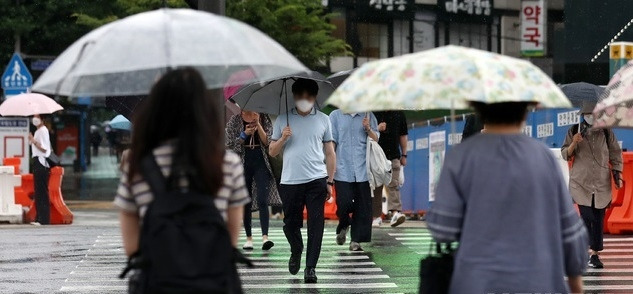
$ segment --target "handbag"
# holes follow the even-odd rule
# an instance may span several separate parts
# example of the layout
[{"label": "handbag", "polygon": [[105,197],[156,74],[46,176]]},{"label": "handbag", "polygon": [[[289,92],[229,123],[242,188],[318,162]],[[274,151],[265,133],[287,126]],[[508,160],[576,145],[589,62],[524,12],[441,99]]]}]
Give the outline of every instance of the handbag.
[{"label": "handbag", "polygon": [[61,161],[59,157],[52,151],[48,157],[46,157],[46,161],[50,167],[60,166],[61,165]]},{"label": "handbag", "polygon": [[[454,267],[454,255],[455,251],[452,247],[451,243],[443,243],[435,242],[435,244],[431,244],[430,255],[422,259],[420,263],[420,277],[419,294],[448,294]],[[432,251],[435,246],[435,255]]]}]

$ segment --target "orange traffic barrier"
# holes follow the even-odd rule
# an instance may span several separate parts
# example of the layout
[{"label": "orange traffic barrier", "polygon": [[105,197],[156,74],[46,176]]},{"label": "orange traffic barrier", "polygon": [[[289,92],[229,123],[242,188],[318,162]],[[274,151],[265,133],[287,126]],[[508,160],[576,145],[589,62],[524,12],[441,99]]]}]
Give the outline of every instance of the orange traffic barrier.
[{"label": "orange traffic barrier", "polygon": [[[324,211],[324,218],[326,219],[333,220],[337,220],[338,218],[336,214],[337,210],[336,201],[336,192],[333,186],[332,188],[332,195],[331,199],[325,202]],[[304,206],[303,214],[303,218],[307,220],[307,210]]]},{"label": "orange traffic barrier", "polygon": [[612,207],[608,211],[609,215],[606,221],[608,232],[612,234],[616,234],[633,233],[633,185],[629,185],[628,183],[633,183],[633,152],[623,152],[623,161],[624,165],[622,175],[625,184],[623,188],[619,190],[614,190],[614,198]]},{"label": "orange traffic barrier", "polygon": [[[15,203],[23,206],[24,207],[31,207],[33,200],[34,186],[32,174],[24,174],[26,175],[21,175],[22,179],[21,185],[14,188]],[[21,158],[3,158],[3,166],[14,166],[14,172],[16,175],[20,175]]]},{"label": "orange traffic barrier", "polygon": [[[50,213],[50,220],[51,224],[71,224],[73,221],[73,215],[64,202],[61,190],[61,185],[64,172],[64,169],[60,167],[54,167],[50,169],[50,175],[48,187],[49,189]],[[27,214],[27,221],[34,221],[36,214],[36,208],[34,202],[30,207],[30,209]]]}]

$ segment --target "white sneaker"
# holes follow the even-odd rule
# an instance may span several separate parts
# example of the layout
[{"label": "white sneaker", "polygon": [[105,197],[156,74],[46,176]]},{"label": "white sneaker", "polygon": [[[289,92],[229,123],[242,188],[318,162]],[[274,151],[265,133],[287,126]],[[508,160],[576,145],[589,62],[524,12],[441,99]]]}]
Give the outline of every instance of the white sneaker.
[{"label": "white sneaker", "polygon": [[29,224],[36,226],[41,226],[41,223],[37,222],[32,222]]},{"label": "white sneaker", "polygon": [[391,225],[391,227],[396,227],[400,225],[405,222],[406,218],[407,217],[403,214],[399,212],[398,212],[393,215],[393,216],[390,223]]},{"label": "white sneaker", "polygon": [[380,227],[382,224],[382,218],[380,217],[376,218],[375,218],[372,223],[372,227]]},{"label": "white sneaker", "polygon": [[242,250],[253,250],[253,242],[251,241],[246,241],[242,248],[244,249]]},{"label": "white sneaker", "polygon": [[276,213],[272,215],[272,219],[279,220],[277,219],[281,219],[281,215],[280,213]]}]

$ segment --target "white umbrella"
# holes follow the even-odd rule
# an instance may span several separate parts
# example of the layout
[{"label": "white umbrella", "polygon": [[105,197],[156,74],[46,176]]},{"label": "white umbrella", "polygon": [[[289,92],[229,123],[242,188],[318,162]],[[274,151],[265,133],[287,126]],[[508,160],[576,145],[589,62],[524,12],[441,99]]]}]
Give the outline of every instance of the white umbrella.
[{"label": "white umbrella", "polygon": [[33,87],[33,91],[68,96],[130,96],[147,94],[155,81],[168,70],[179,67],[191,66],[199,70],[205,79],[208,88],[221,88],[226,86],[228,78],[235,72],[249,68],[254,74],[253,81],[268,80],[309,70],[279,44],[258,30],[236,20],[204,12],[187,9],[161,9],[131,16],[103,26],[84,36],[64,51],[38,79]]}]

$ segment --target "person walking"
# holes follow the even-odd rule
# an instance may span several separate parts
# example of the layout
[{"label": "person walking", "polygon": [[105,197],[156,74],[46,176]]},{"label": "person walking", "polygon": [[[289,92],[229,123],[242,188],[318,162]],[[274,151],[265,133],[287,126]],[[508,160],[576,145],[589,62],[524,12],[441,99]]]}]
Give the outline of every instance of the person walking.
[{"label": "person walking", "polygon": [[90,141],[93,148],[93,156],[98,156],[99,152],[99,149],[102,141],[102,137],[98,128],[99,127],[91,127],[91,134]]},{"label": "person walking", "polygon": [[434,239],[439,242],[459,242],[459,249],[455,252],[454,268],[449,293],[454,294],[489,293],[582,293],[582,275],[586,268],[588,239],[586,230],[574,207],[559,166],[549,148],[540,142],[521,133],[531,104],[521,102],[491,104],[471,103],[486,126],[486,133],[474,136],[455,146],[447,154],[438,184],[435,200],[427,216],[427,225]]},{"label": "person walking", "polygon": [[345,244],[348,231],[351,225],[351,241],[349,247],[350,251],[362,251],[361,242],[371,242],[372,208],[372,197],[367,168],[367,151],[368,137],[378,142],[377,124],[376,117],[370,113],[359,113],[345,114],[338,110],[334,110],[330,115],[332,130],[336,153],[338,157],[335,175],[336,200],[339,223],[336,229],[336,244],[341,245]]},{"label": "person walking", "polygon": [[46,225],[50,224],[50,203],[48,185],[50,174],[50,167],[47,160],[52,151],[49,130],[45,125],[40,115],[35,115],[32,119],[32,123],[36,128],[35,134],[29,134],[28,140],[31,146],[31,152],[33,159],[33,169],[34,191],[35,205],[37,213],[34,225]]},{"label": "person walking", "polygon": [[584,221],[590,236],[589,266],[595,268],[603,268],[604,266],[599,257],[599,253],[603,250],[603,233],[605,210],[610,204],[612,197],[612,188],[611,177],[613,177],[616,187],[621,188],[623,184],[621,174],[623,166],[622,151],[615,135],[612,130],[591,128],[594,120],[592,113],[596,103],[586,103],[580,111],[582,119],[581,124],[572,126],[567,133],[566,138],[561,148],[562,158],[573,162],[570,172],[569,189],[574,201],[578,206],[581,216]]},{"label": "person walking", "polygon": [[[404,223],[406,219],[405,215],[401,213],[402,209],[402,205],[400,191],[400,176],[401,168],[407,165],[407,154],[408,132],[407,124],[405,115],[403,111],[385,111],[374,113],[378,122],[378,129],[380,132],[379,144],[387,157],[392,163],[392,180],[387,186],[387,202],[388,210],[391,214],[390,226],[396,227]],[[373,226],[377,227],[382,224],[382,203],[384,186],[375,188],[372,202]]]},{"label": "person walking", "polygon": [[301,256],[303,252],[303,242],[300,229],[303,225],[303,210],[306,206],[308,217],[307,221],[308,235],[306,265],[304,276],[305,283],[317,283],[316,268],[320,254],[324,228],[324,209],[325,201],[331,197],[336,160],[330,121],[327,115],[317,110],[314,106],[319,88],[315,81],[307,79],[297,79],[292,86],[296,108],[292,108],[288,113],[278,116],[274,124],[269,152],[271,156],[275,157],[283,151],[283,167],[280,187],[284,213],[284,232],[291,248],[291,255],[289,261],[289,272],[294,275],[298,273],[301,263]]},{"label": "person walking", "polygon": [[[228,293],[242,293],[236,268],[231,274],[230,265],[216,263],[226,259],[226,248],[217,239],[207,237],[224,237],[224,230],[209,230],[190,235],[186,240],[171,238],[167,244],[138,243],[142,235],[151,220],[160,220],[161,224],[153,224],[157,236],[186,229],[181,225],[176,225],[158,216],[155,209],[150,220],[146,218],[156,197],[175,196],[171,194],[155,195],[151,178],[145,178],[145,174],[150,171],[143,167],[149,157],[157,166],[158,174],[168,180],[167,187],[178,186],[180,192],[195,191],[203,195],[177,194],[176,196],[208,196],[209,203],[213,203],[225,223],[230,239],[229,246],[237,246],[243,215],[243,206],[250,202],[244,179],[241,159],[233,152],[225,149],[222,105],[205,95],[206,87],[202,77],[193,67],[169,70],[154,86],[135,115],[131,149],[123,166],[123,171],[114,203],[120,210],[119,216],[124,250],[127,256],[134,257],[141,249],[154,248],[157,252],[164,248],[182,248],[197,249],[193,244],[209,246],[209,241],[218,244],[199,256],[191,256],[190,252],[171,252],[162,256],[160,262],[170,261],[179,266],[186,265],[187,272],[171,273],[180,276],[160,275],[161,279],[168,278],[179,283],[179,290],[189,293],[203,293],[199,289],[219,279],[226,283],[223,289]],[[191,214],[179,214],[176,222],[192,228],[200,224],[200,218],[207,217],[204,221],[208,222],[212,215],[196,215],[197,219],[187,219]],[[150,261],[151,270],[162,273],[174,270],[169,268],[154,268]],[[174,210],[178,208],[178,200],[162,198],[160,202],[171,201]],[[196,207],[207,207],[200,203],[195,206],[190,202],[186,202],[190,211],[196,211]],[[218,267],[227,272],[210,278],[208,272],[218,272]],[[165,214],[165,207],[154,207]],[[166,289],[154,289],[152,293],[161,292]],[[154,286],[165,282],[154,280]],[[191,286],[194,290],[182,289]],[[173,290],[174,285],[166,285]]]},{"label": "person walking", "polygon": [[268,205],[281,206],[281,201],[270,163],[266,152],[272,131],[272,122],[267,115],[249,111],[244,111],[231,117],[226,128],[227,147],[231,150],[240,155],[244,168],[247,189],[253,201],[253,205],[246,206],[244,214],[244,224],[247,240],[242,249],[247,250],[253,250],[252,223],[252,211],[258,208],[260,212],[259,216],[262,233],[262,250],[270,250],[275,244],[268,239],[269,221]]}]

